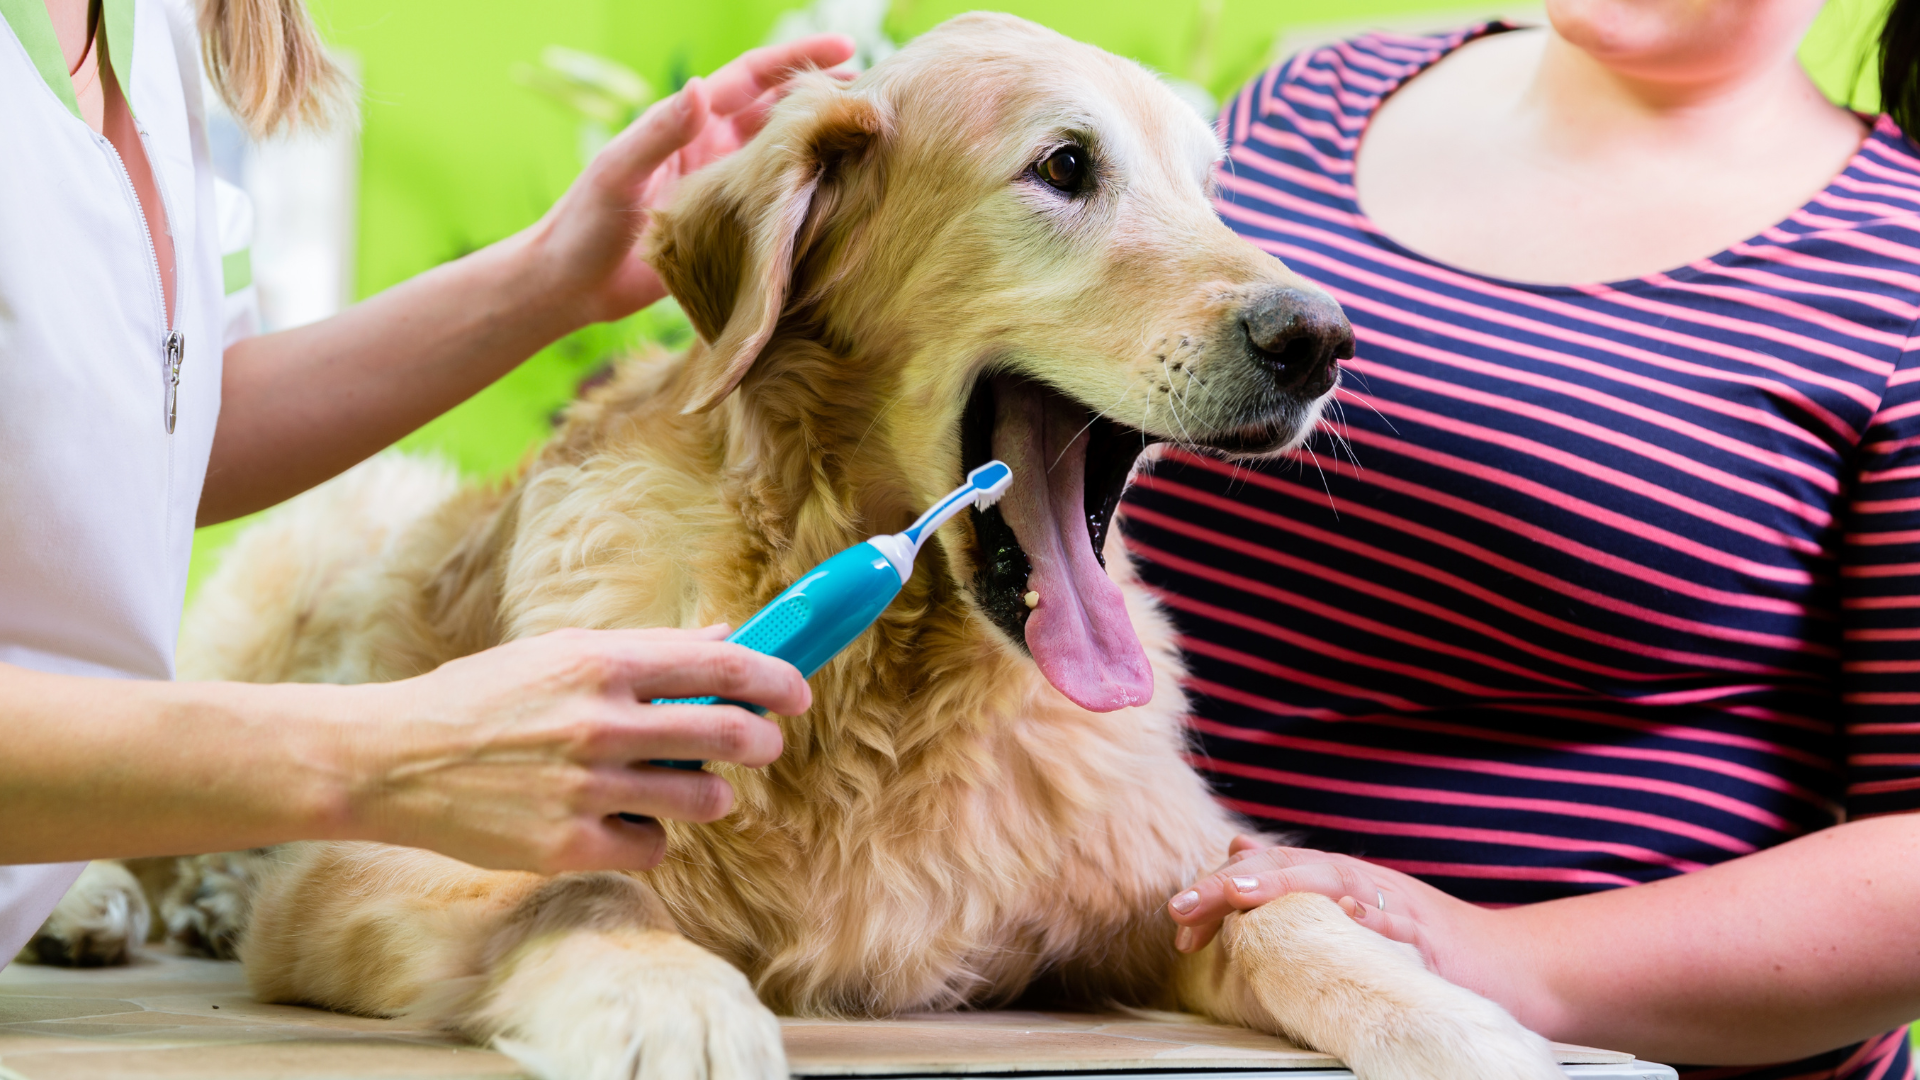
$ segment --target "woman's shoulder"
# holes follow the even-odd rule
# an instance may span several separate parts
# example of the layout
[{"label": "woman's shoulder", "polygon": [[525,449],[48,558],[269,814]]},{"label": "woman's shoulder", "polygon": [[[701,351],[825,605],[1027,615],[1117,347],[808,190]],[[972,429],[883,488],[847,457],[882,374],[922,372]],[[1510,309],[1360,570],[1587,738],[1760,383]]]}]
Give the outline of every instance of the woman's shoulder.
[{"label": "woman's shoulder", "polygon": [[1809,258],[1819,259],[1818,265],[1850,279],[1863,275],[1875,282],[1873,290],[1897,292],[1906,303],[1920,303],[1920,152],[1890,116],[1878,116],[1852,157],[1830,182],[1784,220],[1727,254],[1728,258],[1750,256],[1799,265]]},{"label": "woman's shoulder", "polygon": [[1896,201],[1891,204],[1878,205],[1870,202],[1855,203],[1852,208],[1866,212],[1868,219],[1877,216],[1873,211],[1890,212],[1903,217],[1920,211],[1920,149],[1890,116],[1883,114],[1870,121],[1871,128],[1854,156],[1836,180],[1836,186],[1844,194],[1892,196]]},{"label": "woman's shoulder", "polygon": [[1221,112],[1222,135],[1235,145],[1245,141],[1254,125],[1298,131],[1348,150],[1379,101],[1403,83],[1469,41],[1514,28],[1503,22],[1482,22],[1444,33],[1411,34],[1381,30],[1321,45],[1299,49],[1253,78]]}]

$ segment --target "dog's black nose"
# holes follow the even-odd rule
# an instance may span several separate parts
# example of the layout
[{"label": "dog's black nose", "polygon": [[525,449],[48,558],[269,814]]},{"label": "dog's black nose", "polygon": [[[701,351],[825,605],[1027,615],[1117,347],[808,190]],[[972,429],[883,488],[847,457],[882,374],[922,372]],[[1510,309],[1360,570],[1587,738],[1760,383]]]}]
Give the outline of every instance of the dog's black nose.
[{"label": "dog's black nose", "polygon": [[1290,289],[1278,289],[1255,298],[1243,311],[1243,323],[1253,358],[1273,372],[1282,389],[1316,397],[1332,386],[1339,360],[1353,357],[1353,334],[1341,308],[1321,292]]}]

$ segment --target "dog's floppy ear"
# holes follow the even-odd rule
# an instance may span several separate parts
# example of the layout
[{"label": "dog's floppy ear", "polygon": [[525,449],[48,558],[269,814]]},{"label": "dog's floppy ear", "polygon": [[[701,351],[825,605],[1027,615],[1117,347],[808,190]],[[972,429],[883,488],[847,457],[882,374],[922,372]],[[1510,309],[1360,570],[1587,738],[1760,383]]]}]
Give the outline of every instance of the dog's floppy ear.
[{"label": "dog's floppy ear", "polygon": [[863,94],[842,88],[830,76],[815,74],[801,77],[801,85],[777,107],[765,131],[734,156],[688,179],[669,207],[654,214],[646,239],[646,256],[710,349],[694,361],[692,393],[684,411],[692,414],[714,407],[740,383],[773,333],[789,295],[794,268],[806,245],[817,237],[826,210],[822,187],[837,180],[836,174],[863,157],[882,130],[881,108]]}]

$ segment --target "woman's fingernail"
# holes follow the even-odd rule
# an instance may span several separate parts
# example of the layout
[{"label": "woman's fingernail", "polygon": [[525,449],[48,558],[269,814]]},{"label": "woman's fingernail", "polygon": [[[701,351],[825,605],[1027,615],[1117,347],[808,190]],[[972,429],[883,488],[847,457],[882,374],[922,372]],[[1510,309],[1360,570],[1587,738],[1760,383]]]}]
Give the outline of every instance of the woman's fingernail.
[{"label": "woman's fingernail", "polygon": [[1364,922],[1366,915],[1366,909],[1364,905],[1350,897],[1344,897],[1340,899],[1339,904],[1345,913],[1349,915],[1355,921]]},{"label": "woman's fingernail", "polygon": [[1189,927],[1181,927],[1176,934],[1175,944],[1177,951],[1184,953],[1192,950],[1193,930]]},{"label": "woman's fingernail", "polygon": [[1185,914],[1195,909],[1200,901],[1200,897],[1197,891],[1187,891],[1173,898],[1169,903],[1171,908],[1178,913]]},{"label": "woman's fingernail", "polygon": [[1230,881],[1234,889],[1239,892],[1245,894],[1257,891],[1260,883],[1256,877],[1248,876],[1234,876]]}]

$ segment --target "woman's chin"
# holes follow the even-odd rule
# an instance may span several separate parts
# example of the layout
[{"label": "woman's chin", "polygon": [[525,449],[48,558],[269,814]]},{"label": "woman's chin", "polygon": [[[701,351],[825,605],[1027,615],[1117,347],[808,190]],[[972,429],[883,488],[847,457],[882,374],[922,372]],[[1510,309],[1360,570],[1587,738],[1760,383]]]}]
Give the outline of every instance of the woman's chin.
[{"label": "woman's chin", "polygon": [[1618,73],[1649,81],[1684,83],[1717,81],[1731,74],[1767,66],[1783,48],[1791,50],[1821,6],[1814,0],[1546,0],[1548,19],[1557,35]]}]

